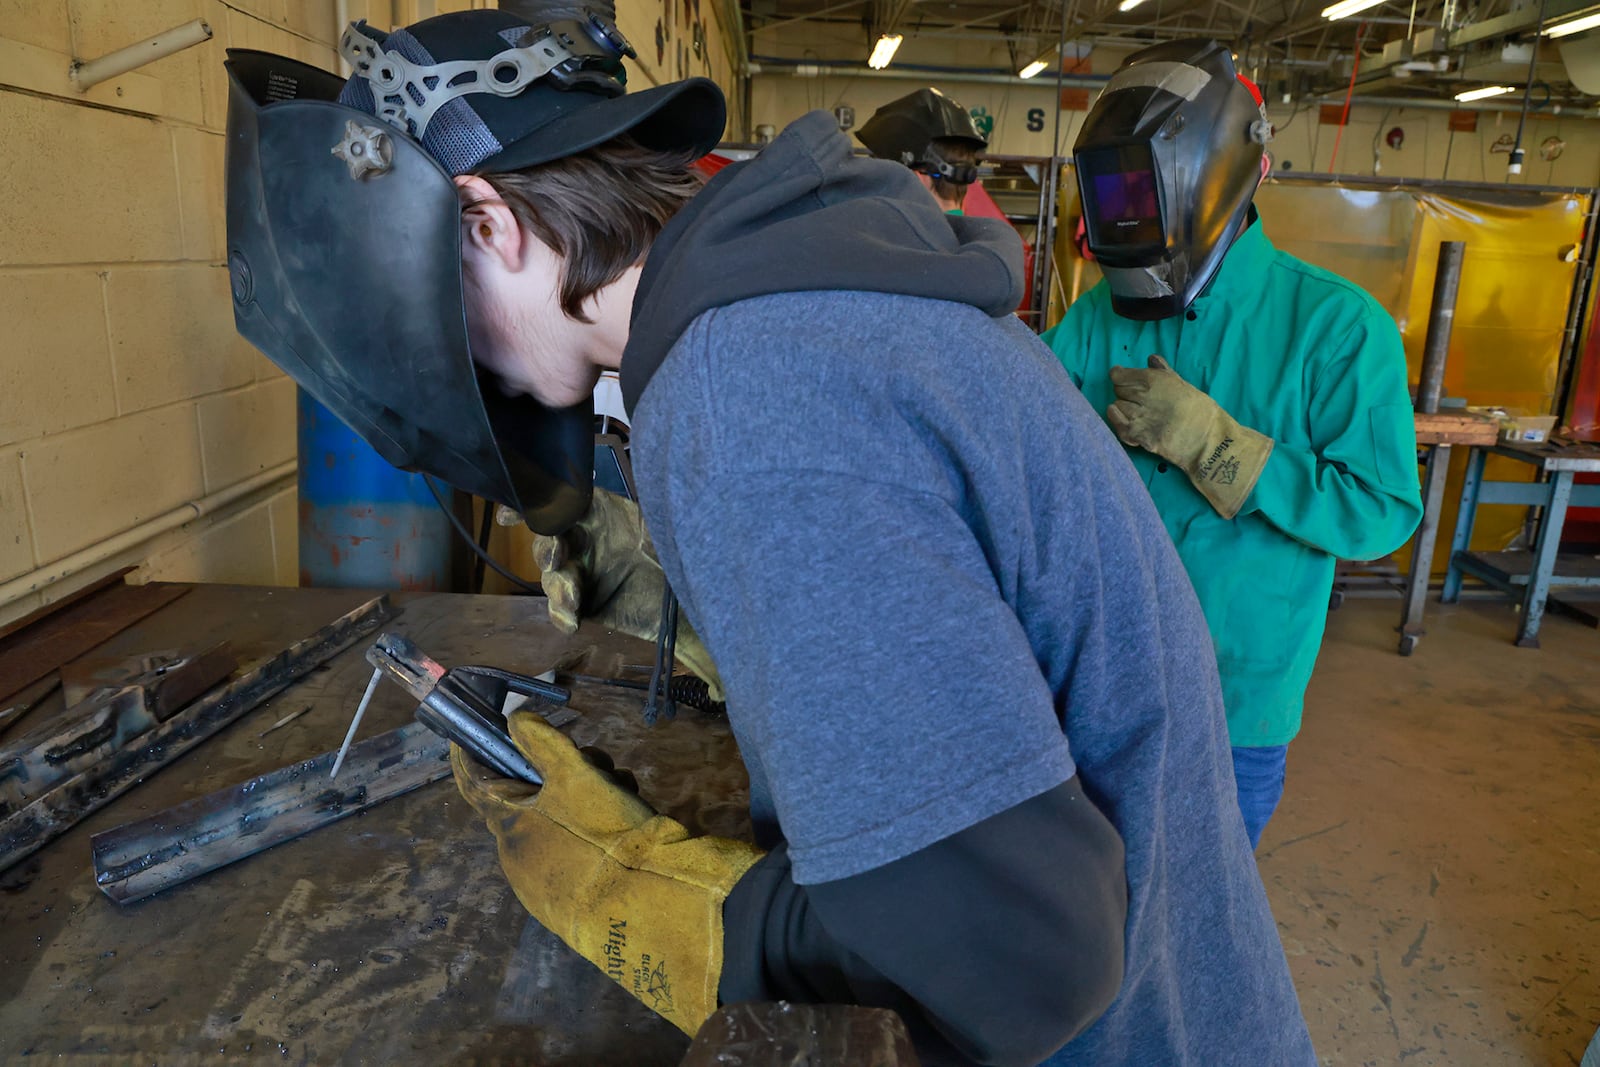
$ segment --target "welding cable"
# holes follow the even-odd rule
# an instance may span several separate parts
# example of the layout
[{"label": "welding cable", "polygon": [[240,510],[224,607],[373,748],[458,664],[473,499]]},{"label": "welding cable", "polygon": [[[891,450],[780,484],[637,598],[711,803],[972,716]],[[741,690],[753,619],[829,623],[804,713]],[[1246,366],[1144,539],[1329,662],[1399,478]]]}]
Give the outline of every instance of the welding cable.
[{"label": "welding cable", "polygon": [[478,536],[475,542],[480,550],[474,566],[471,583],[472,592],[483,593],[486,574],[485,561],[493,528],[494,507],[489,501],[484,501]]},{"label": "welding cable", "polygon": [[654,725],[659,717],[675,719],[676,710],[671,684],[675,661],[676,634],[678,618],[678,601],[670,586],[663,580],[662,614],[656,643],[655,660],[648,688],[644,719],[647,725]]},{"label": "welding cable", "polygon": [[[1524,155],[1522,147],[1522,140],[1532,92],[1535,79],[1540,37],[1545,23],[1547,0],[1541,0],[1535,32],[1533,38],[1527,76],[1517,130],[1508,165],[1517,166],[1519,173]],[[1505,181],[1509,183],[1512,175],[1509,166]]]},{"label": "welding cable", "polygon": [[1343,132],[1348,120],[1354,89],[1359,71],[1362,45],[1365,39],[1369,24],[1363,21],[1359,27],[1355,45],[1353,67],[1345,101],[1330,160],[1329,174],[1335,173],[1335,166]]},{"label": "welding cable", "polygon": [[[515,586],[535,595],[544,596],[542,586],[530,583],[508,570],[488,555],[486,551],[478,546],[477,542],[456,516],[434,484],[430,476],[423,474],[422,478],[438,506],[456,532],[488,567]],[[486,501],[485,508],[491,507],[490,503]]]}]

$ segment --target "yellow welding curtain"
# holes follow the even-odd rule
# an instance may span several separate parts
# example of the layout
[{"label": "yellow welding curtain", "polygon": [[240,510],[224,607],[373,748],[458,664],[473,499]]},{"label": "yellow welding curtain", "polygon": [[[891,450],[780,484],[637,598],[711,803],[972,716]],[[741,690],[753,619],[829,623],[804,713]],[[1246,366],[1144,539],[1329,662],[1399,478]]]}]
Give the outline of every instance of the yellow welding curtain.
[{"label": "yellow welding curtain", "polygon": [[[1518,414],[1547,414],[1552,408],[1576,269],[1571,251],[1581,244],[1589,197],[1571,193],[1455,187],[1435,192],[1422,187],[1272,178],[1255,198],[1267,233],[1277,248],[1336,273],[1368,290],[1395,318],[1404,339],[1412,381],[1418,380],[1440,242],[1455,240],[1467,242],[1445,377],[1446,392],[1475,406],[1498,406]],[[1098,269],[1080,259],[1070,238],[1078,215],[1075,181],[1064,182],[1056,255],[1067,300],[1074,298],[1100,280]],[[1479,549],[1503,549],[1520,533],[1526,510],[1520,507],[1485,507],[1480,510],[1473,543]],[[1441,574],[1447,562],[1465,456],[1459,448],[1453,462],[1433,570]],[[1486,477],[1529,480],[1533,470],[1526,465],[1491,457]],[[1052,307],[1052,321],[1058,320],[1063,308]],[[1409,559],[1409,545],[1399,557]]]}]

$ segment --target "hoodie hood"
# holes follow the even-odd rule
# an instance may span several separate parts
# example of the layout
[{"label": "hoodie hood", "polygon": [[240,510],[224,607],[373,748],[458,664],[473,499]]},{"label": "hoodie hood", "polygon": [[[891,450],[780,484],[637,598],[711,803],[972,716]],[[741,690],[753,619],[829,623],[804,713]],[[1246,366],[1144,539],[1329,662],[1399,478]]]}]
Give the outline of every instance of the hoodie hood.
[{"label": "hoodie hood", "polygon": [[945,215],[913,173],[895,162],[857,157],[831,114],[815,111],[794,122],[757,157],[726,167],[666,226],[649,253],[634,302],[630,334],[620,370],[625,404],[631,412],[667,353],[696,318],[711,309],[774,293],[840,290],[896,294],[968,304],[995,318],[1010,315],[1024,294],[1020,236],[1003,220]]}]

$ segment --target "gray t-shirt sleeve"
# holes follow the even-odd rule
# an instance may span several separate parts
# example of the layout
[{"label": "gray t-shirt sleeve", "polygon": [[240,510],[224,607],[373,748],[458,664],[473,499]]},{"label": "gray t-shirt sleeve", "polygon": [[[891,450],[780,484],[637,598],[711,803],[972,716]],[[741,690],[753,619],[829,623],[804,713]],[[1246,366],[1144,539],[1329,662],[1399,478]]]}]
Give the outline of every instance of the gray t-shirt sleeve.
[{"label": "gray t-shirt sleeve", "polygon": [[839,879],[890,863],[1063,783],[1076,772],[1050,688],[1042,677],[1023,627],[998,590],[984,551],[963,517],[940,495],[836,471],[805,469],[738,470],[705,475],[689,519],[680,516],[671,537],[678,559],[663,554],[686,608],[707,642],[727,687],[730,715],[747,762],[764,782],[801,885]]}]

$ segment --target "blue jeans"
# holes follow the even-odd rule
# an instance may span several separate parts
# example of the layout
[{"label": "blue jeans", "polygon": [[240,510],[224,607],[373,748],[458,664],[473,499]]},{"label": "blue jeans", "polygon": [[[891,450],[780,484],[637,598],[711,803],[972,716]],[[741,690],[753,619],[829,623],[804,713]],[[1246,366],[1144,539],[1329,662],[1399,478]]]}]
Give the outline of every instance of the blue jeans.
[{"label": "blue jeans", "polygon": [[1284,791],[1287,745],[1270,747],[1232,747],[1232,755],[1239,804],[1252,848],[1257,847],[1263,831],[1278,805]]}]

